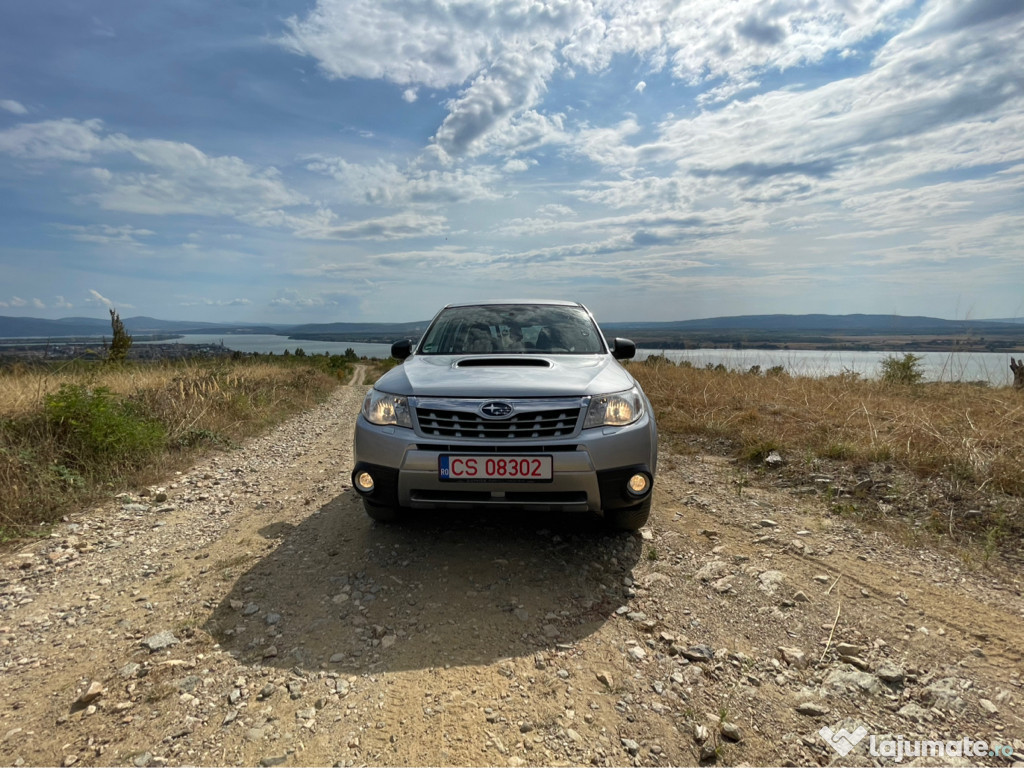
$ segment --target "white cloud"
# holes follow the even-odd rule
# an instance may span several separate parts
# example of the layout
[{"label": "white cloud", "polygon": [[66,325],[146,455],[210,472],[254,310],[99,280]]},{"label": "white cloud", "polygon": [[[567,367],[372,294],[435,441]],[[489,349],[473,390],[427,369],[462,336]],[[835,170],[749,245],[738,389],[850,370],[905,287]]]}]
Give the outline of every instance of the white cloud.
[{"label": "white cloud", "polygon": [[39,309],[45,309],[46,307],[45,303],[41,300],[37,298],[32,298],[32,307]]},{"label": "white cloud", "polygon": [[151,230],[129,226],[91,225],[76,225],[56,224],[58,228],[72,233],[72,238],[77,241],[109,246],[114,245],[123,245],[139,249],[142,245],[138,238],[155,236],[155,232]]},{"label": "white cloud", "polygon": [[646,82],[641,80],[636,85],[634,88],[635,91],[642,94],[645,90],[647,86]]},{"label": "white cloud", "polygon": [[248,306],[252,304],[251,300],[244,298],[222,299],[211,299],[206,298],[202,299],[185,300],[180,302],[178,306],[189,307],[223,307]]},{"label": "white cloud", "polygon": [[17,296],[13,296],[8,300],[4,301],[0,301],[0,306],[5,307],[23,307],[29,304],[25,300]]},{"label": "white cloud", "polygon": [[[670,65],[675,77],[693,84],[719,80],[714,98],[724,99],[755,83],[752,74],[821,62],[827,55],[846,53],[864,41],[901,23],[900,14],[913,5],[913,0],[870,0],[857,6],[795,2],[767,5],[757,0],[724,3],[702,0],[681,4],[658,0],[623,3],[612,0],[501,0],[487,4],[464,0],[415,5],[395,0],[319,0],[307,16],[290,18],[287,32],[279,42],[293,52],[314,58],[328,77],[378,79],[404,86],[438,89],[462,87],[460,94],[448,102],[448,112],[433,138],[447,155],[480,154],[475,146],[538,105],[554,73],[561,69],[570,74],[578,67],[594,74],[609,66],[616,55],[625,54],[646,60],[654,72]],[[644,81],[635,88],[643,93]]]},{"label": "white cloud", "polygon": [[416,88],[408,88],[403,91],[402,96],[403,100],[409,103],[414,103],[418,98],[418,92]]},{"label": "white cloud", "polygon": [[314,236],[318,238],[345,239],[390,240],[418,237],[429,237],[443,235],[447,230],[447,222],[445,216],[420,214],[413,212],[407,212],[384,217],[352,222],[319,230],[306,236]]},{"label": "white cloud", "polygon": [[66,300],[64,296],[57,296],[53,306],[60,309],[68,309],[73,308],[73,304]]},{"label": "white cloud", "polygon": [[496,199],[501,195],[495,188],[501,176],[497,171],[487,166],[476,166],[452,171],[427,167],[421,163],[410,163],[401,168],[396,163],[380,161],[372,165],[349,162],[342,158],[314,157],[306,164],[309,170],[329,175],[339,183],[335,193],[341,198],[349,201],[388,206],[398,206],[410,203],[441,204],[472,200]]},{"label": "white cloud", "polygon": [[104,306],[109,309],[113,309],[114,305],[111,300],[103,296],[97,291],[93,289],[89,289],[90,298],[86,300],[86,304],[99,304]]},{"label": "white cloud", "polygon": [[19,102],[14,100],[6,99],[0,99],[0,108],[11,113],[18,115],[24,115],[28,113],[28,109]]}]

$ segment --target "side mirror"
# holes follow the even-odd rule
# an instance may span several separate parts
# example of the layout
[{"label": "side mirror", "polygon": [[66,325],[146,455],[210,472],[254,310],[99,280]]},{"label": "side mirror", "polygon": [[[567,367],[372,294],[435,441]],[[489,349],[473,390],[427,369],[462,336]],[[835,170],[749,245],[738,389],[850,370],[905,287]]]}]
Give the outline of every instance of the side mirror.
[{"label": "side mirror", "polygon": [[636,346],[634,342],[630,340],[621,338],[614,338],[612,346],[612,355],[616,360],[632,359],[636,353]]},{"label": "side mirror", "polygon": [[391,356],[396,359],[400,360],[404,360],[412,354],[412,344],[411,340],[405,339],[393,343],[391,347]]}]

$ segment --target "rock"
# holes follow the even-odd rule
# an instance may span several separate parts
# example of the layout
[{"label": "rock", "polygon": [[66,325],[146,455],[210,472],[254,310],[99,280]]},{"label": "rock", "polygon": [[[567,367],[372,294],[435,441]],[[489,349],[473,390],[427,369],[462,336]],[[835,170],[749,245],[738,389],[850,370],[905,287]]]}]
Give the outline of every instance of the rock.
[{"label": "rock", "polygon": [[265,618],[266,625],[271,626],[278,624],[281,620],[281,615],[277,613],[268,613]]},{"label": "rock", "polygon": [[83,708],[87,706],[95,700],[104,694],[105,690],[102,684],[97,681],[92,681],[85,692],[82,693],[75,701],[73,705],[75,709]]},{"label": "rock", "polygon": [[874,674],[884,682],[891,685],[898,685],[903,683],[905,676],[904,670],[891,662],[885,661],[878,665]]},{"label": "rock", "polygon": [[801,591],[797,591],[793,597],[794,601],[800,603],[804,603],[809,602],[809,599],[805,592]]},{"label": "rock", "polygon": [[788,665],[799,669],[803,669],[807,667],[809,662],[804,651],[801,649],[793,647],[779,647],[778,651],[783,661]]},{"label": "rock", "polygon": [[132,764],[137,768],[146,768],[152,760],[153,756],[150,752],[145,752],[135,755],[132,759]]},{"label": "rock", "polygon": [[989,699],[981,698],[978,703],[982,710],[988,715],[995,715],[999,711],[996,705]]},{"label": "rock", "polygon": [[614,687],[613,682],[613,678],[608,672],[601,670],[596,673],[597,680],[610,689]]},{"label": "rock", "polygon": [[780,586],[784,583],[785,577],[781,571],[775,570],[768,570],[758,574],[758,587],[769,594],[774,594]]},{"label": "rock", "polygon": [[830,671],[824,678],[823,685],[838,693],[842,693],[852,690],[858,690],[872,695],[882,693],[883,685],[879,679],[870,673],[848,668],[838,668]]},{"label": "rock", "polygon": [[634,740],[625,738],[621,738],[621,744],[629,754],[634,756],[637,755],[640,749],[640,745]]},{"label": "rock", "polygon": [[717,760],[718,755],[715,746],[710,742],[701,743],[699,750],[699,763],[703,765],[711,763]]},{"label": "rock", "polygon": [[933,715],[930,710],[925,709],[914,702],[910,702],[899,709],[897,714],[902,717],[909,720],[922,723],[931,720]]},{"label": "rock", "polygon": [[637,661],[644,661],[647,655],[645,650],[639,646],[631,646],[628,651],[629,656]]},{"label": "rock", "polygon": [[259,612],[259,606],[254,603],[248,603],[244,608],[242,612],[245,616],[252,615]]},{"label": "rock", "polygon": [[534,730],[534,727],[531,721],[526,720],[520,723],[519,727],[520,733],[528,733]]},{"label": "rock", "polygon": [[259,691],[258,697],[260,700],[264,700],[272,696],[276,689],[276,686],[272,683],[268,683]]},{"label": "rock", "polygon": [[928,685],[920,694],[920,700],[925,706],[951,710],[962,710],[966,707],[966,703],[960,695],[961,689],[961,682],[955,678],[943,678]]},{"label": "rock", "polygon": [[733,723],[726,721],[722,721],[719,728],[721,735],[730,741],[737,742],[742,741],[742,731],[740,727]]},{"label": "rock", "polygon": [[708,662],[714,659],[714,651],[709,646],[703,645],[695,645],[681,651],[682,656],[692,662]]},{"label": "rock", "polygon": [[268,768],[285,764],[287,761],[287,754],[283,754],[281,755],[266,756],[260,759],[260,765],[264,768]]},{"label": "rock", "polygon": [[264,651],[262,655],[264,659],[277,657],[278,653],[278,648],[274,645],[269,645]]},{"label": "rock", "polygon": [[693,739],[698,744],[702,744],[706,742],[710,735],[708,728],[702,724],[695,724],[693,728]]},{"label": "rock", "polygon": [[868,671],[870,667],[867,661],[857,656],[841,655],[840,657],[840,661],[855,667],[862,671]]},{"label": "rock", "polygon": [[764,463],[768,466],[774,468],[780,467],[784,465],[785,461],[778,451],[773,450],[764,458]]},{"label": "rock", "polygon": [[329,662],[333,664],[335,663],[339,663],[345,660],[347,654],[339,652],[331,655]]},{"label": "rock", "polygon": [[130,662],[122,666],[118,671],[118,675],[125,679],[129,679],[137,677],[142,668],[140,664],[134,662]]},{"label": "rock", "polygon": [[861,646],[843,642],[836,644],[834,647],[837,653],[841,656],[858,656],[863,652],[864,648]]},{"label": "rock", "polygon": [[811,701],[806,701],[796,706],[795,711],[799,714],[811,717],[818,717],[826,715],[830,712],[829,708],[819,703]]},{"label": "rock", "polygon": [[759,525],[762,527],[767,527],[774,528],[778,526],[777,522],[771,519],[766,518],[759,521]]},{"label": "rock", "polygon": [[149,650],[151,653],[160,651],[178,644],[180,642],[171,631],[165,630],[147,638],[142,641],[141,645]]},{"label": "rock", "polygon": [[730,571],[728,564],[720,560],[713,560],[702,567],[694,574],[694,578],[705,582],[714,581],[729,575]]}]

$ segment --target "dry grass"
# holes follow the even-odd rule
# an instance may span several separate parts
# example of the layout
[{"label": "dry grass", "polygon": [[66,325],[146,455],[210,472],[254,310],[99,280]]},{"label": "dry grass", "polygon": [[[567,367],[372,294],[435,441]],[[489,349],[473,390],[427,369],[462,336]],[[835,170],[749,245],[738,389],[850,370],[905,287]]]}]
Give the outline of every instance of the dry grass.
[{"label": "dry grass", "polygon": [[347,366],[330,370],[321,361],[243,361],[194,362],[114,366],[77,364],[43,369],[15,366],[0,370],[0,499],[0,539],[23,535],[63,514],[68,508],[141,483],[193,459],[197,451],[226,447],[318,402],[351,371]]},{"label": "dry grass", "polygon": [[[681,445],[697,440],[705,446],[716,443],[724,452],[757,463],[772,450],[778,450],[795,469],[820,470],[823,462],[842,462],[853,474],[870,475],[881,466],[904,471],[911,477],[941,489],[946,502],[961,501],[961,506],[977,505],[984,495],[990,509],[1019,511],[1024,491],[1024,393],[1010,389],[951,383],[897,386],[846,375],[817,378],[764,375],[676,366],[657,359],[630,367],[650,397],[663,435]],[[1014,518],[1012,527],[1024,529],[1024,522]],[[1009,525],[1001,511],[999,526]]]}]

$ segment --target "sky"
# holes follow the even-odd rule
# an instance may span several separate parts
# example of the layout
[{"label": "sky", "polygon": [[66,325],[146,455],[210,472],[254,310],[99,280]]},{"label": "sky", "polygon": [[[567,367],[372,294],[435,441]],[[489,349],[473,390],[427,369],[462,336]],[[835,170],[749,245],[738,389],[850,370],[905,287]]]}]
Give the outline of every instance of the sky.
[{"label": "sky", "polygon": [[975,319],[1024,317],[1024,4],[1019,0],[493,0],[175,0],[171,2],[49,0],[0,6],[0,315],[42,317],[134,315],[203,321],[284,323],[423,320],[448,302],[527,297],[579,299],[604,321],[675,320],[746,314],[873,313]]}]

